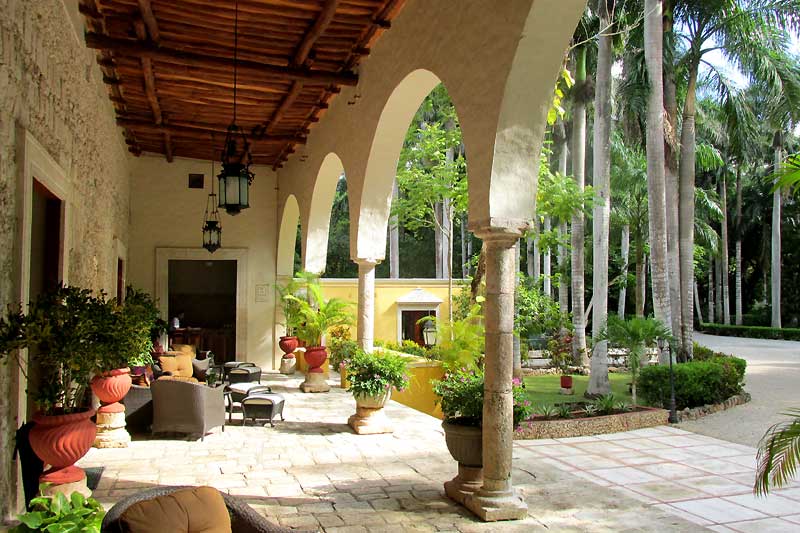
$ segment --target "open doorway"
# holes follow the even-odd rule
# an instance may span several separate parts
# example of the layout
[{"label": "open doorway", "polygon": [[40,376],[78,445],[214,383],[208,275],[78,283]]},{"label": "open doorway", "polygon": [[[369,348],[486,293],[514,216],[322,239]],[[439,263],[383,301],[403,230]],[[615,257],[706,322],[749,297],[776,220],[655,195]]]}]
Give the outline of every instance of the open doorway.
[{"label": "open doorway", "polygon": [[215,359],[218,363],[236,360],[236,352],[237,260],[175,260],[171,259],[168,263],[168,303],[171,344],[190,344],[195,346],[197,350],[208,350],[214,353]]}]

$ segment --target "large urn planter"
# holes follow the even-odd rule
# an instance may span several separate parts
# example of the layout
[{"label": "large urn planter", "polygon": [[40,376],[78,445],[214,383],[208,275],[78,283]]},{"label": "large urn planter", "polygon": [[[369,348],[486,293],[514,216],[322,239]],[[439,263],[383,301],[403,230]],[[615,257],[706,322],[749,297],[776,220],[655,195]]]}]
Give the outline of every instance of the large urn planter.
[{"label": "large urn planter", "polygon": [[78,483],[85,483],[85,471],[73,465],[86,454],[92,446],[97,429],[91,418],[95,413],[94,409],[75,413],[60,415],[45,415],[39,412],[33,416],[32,420],[35,424],[30,433],[30,443],[33,450],[44,463],[50,466],[40,477],[40,481],[58,485]]},{"label": "large urn planter", "polygon": [[279,340],[279,347],[284,352],[281,361],[280,370],[280,374],[291,375],[295,374],[297,361],[294,354],[299,345],[298,337],[292,336],[281,336]]},{"label": "large urn planter", "polygon": [[120,402],[130,390],[132,381],[130,368],[123,368],[105,372],[94,377],[90,383],[91,389],[102,404],[97,412],[97,434],[94,441],[94,446],[100,448],[112,448],[127,447],[132,439],[125,427],[125,406]]},{"label": "large urn planter", "polygon": [[391,388],[384,393],[377,395],[354,395],[356,402],[356,414],[350,416],[348,420],[348,425],[358,434],[371,434],[392,433],[393,429],[390,421],[385,413],[384,408],[391,395]]},{"label": "large urn planter", "polygon": [[327,392],[331,389],[327,382],[322,366],[326,361],[328,356],[326,347],[322,346],[310,346],[305,348],[304,358],[308,368],[304,382],[300,386],[301,391],[306,392]]},{"label": "large urn planter", "polygon": [[445,491],[450,498],[464,505],[467,497],[480,489],[483,480],[482,443],[482,428],[478,427],[458,424],[451,422],[445,421],[441,424],[445,434],[446,445],[452,456],[458,463],[458,475],[451,480],[444,483]]}]

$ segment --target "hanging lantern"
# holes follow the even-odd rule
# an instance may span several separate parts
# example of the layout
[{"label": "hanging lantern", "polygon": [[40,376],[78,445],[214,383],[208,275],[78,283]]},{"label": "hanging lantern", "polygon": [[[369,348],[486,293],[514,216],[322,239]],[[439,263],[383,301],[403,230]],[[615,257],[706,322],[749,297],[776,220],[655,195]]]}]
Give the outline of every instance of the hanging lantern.
[{"label": "hanging lantern", "polygon": [[[208,197],[204,217],[204,222],[202,230],[203,234],[203,247],[211,253],[213,253],[221,247],[221,235],[222,229],[219,219],[219,215],[217,207],[217,196],[214,192],[213,176],[211,182],[211,192]],[[212,160],[212,177],[214,169]]]},{"label": "hanging lantern", "polygon": [[236,124],[237,94],[238,38],[238,0],[235,5],[234,50],[233,110],[233,118],[231,123],[228,127],[224,146],[221,158],[222,170],[218,177],[219,181],[219,207],[224,209],[229,215],[237,215],[241,210],[249,207],[249,187],[253,180],[255,174],[249,169],[252,162],[249,146],[244,130]]},{"label": "hanging lantern", "polygon": [[422,332],[425,345],[429,347],[434,346],[437,341],[437,330],[435,324],[433,320],[427,320],[424,324]]}]

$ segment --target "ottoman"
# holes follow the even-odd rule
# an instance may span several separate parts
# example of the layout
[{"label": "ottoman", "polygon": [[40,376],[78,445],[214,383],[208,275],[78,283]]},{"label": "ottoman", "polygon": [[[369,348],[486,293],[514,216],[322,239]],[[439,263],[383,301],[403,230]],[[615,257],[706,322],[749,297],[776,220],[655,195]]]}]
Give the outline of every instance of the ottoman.
[{"label": "ottoman", "polygon": [[278,393],[254,392],[247,395],[241,402],[243,414],[243,425],[246,425],[248,418],[252,418],[254,423],[256,419],[265,419],[269,420],[270,426],[274,428],[274,417],[279,414],[283,422],[283,418],[284,397]]}]

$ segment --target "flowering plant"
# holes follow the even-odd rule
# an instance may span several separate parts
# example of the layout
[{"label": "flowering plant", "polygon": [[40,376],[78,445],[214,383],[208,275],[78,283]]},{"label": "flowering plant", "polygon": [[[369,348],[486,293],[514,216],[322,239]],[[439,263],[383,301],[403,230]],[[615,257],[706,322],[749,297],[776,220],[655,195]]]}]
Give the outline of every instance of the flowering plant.
[{"label": "flowering plant", "polygon": [[[457,424],[478,427],[482,424],[484,394],[484,373],[480,370],[463,368],[451,369],[445,374],[442,380],[432,380],[433,390],[438,397],[446,421]],[[516,427],[531,414],[532,408],[530,401],[526,399],[523,386],[520,380],[515,378],[513,382],[514,414],[514,426]]]},{"label": "flowering plant", "polygon": [[378,396],[387,392],[393,387],[401,391],[408,385],[407,360],[401,356],[389,353],[368,353],[358,348],[350,358],[340,362],[340,369],[346,369],[347,375],[348,389],[355,397],[364,396]]}]

